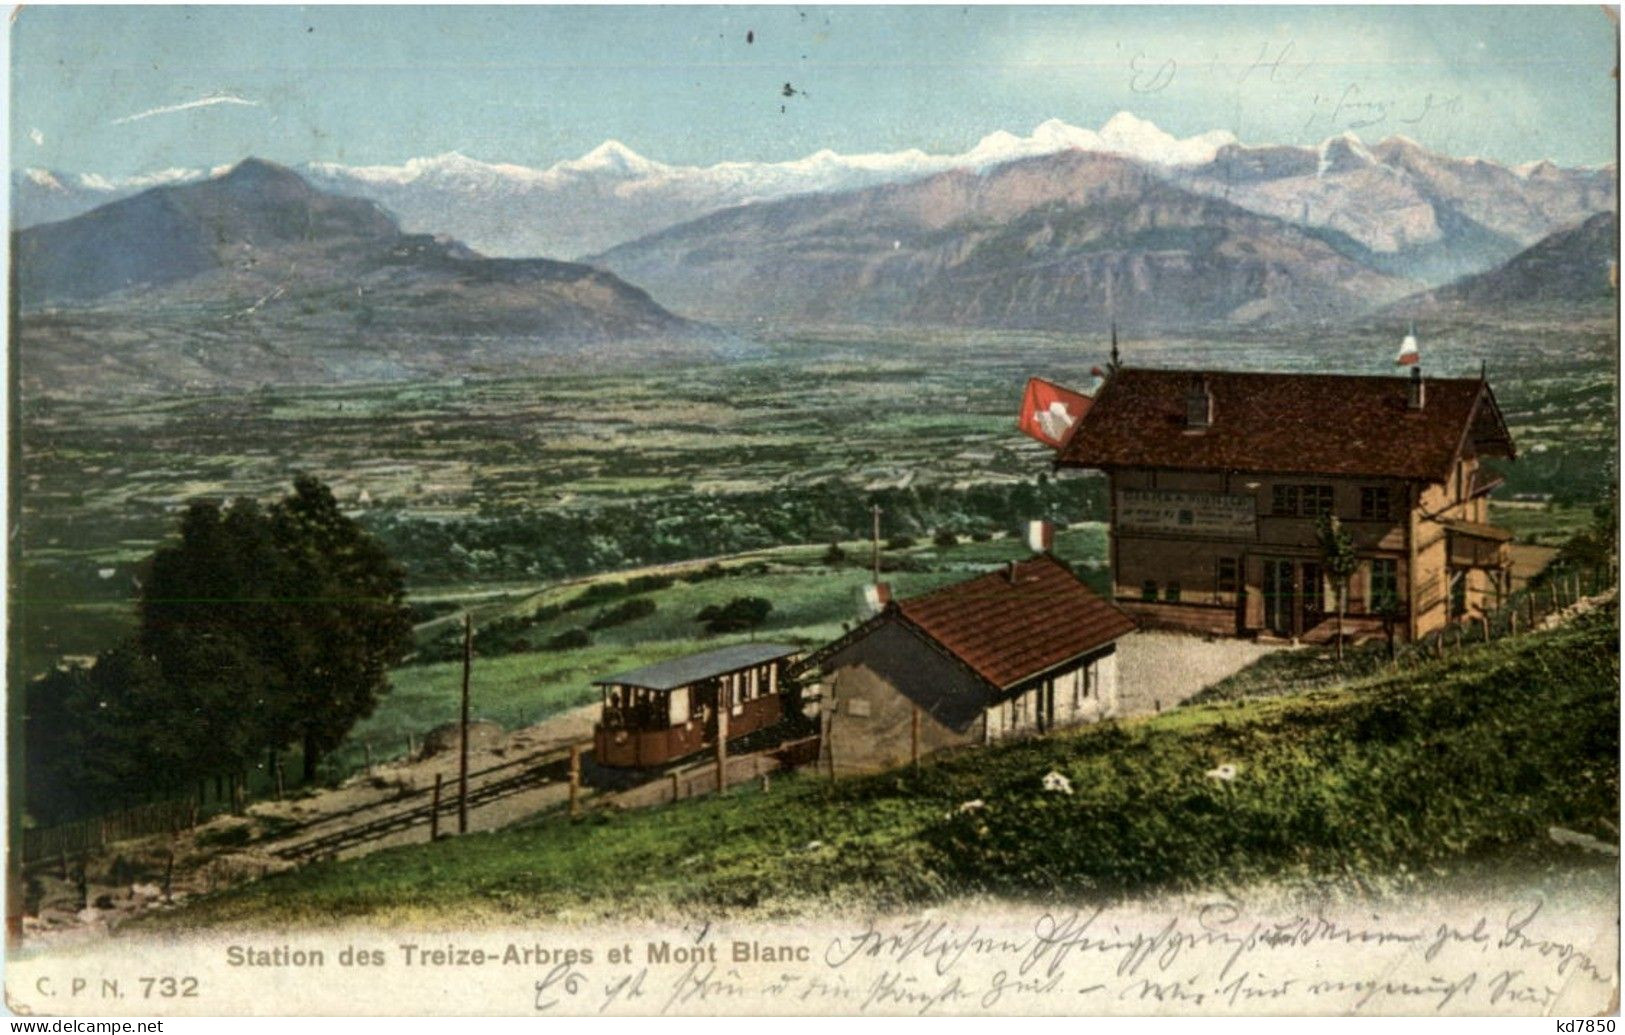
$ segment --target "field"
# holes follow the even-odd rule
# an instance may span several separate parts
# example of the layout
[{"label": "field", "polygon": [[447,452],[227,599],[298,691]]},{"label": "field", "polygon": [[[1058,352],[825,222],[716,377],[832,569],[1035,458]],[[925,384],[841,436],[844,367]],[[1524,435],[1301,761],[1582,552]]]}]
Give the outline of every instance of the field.
[{"label": "field", "polygon": [[[881,908],[986,893],[1009,896],[1084,895],[1096,901],[1150,890],[1245,886],[1250,881],[1348,880],[1396,887],[1481,866],[1573,867],[1585,860],[1547,835],[1553,826],[1614,842],[1619,790],[1618,607],[1609,605],[1556,630],[1471,647],[1449,658],[1299,696],[1180,708],[1148,719],[1121,721],[1008,746],[970,750],[927,762],[921,769],[830,784],[808,771],[772,785],[641,812],[546,819],[516,830],[382,852],[353,862],[315,865],[203,899],[155,922],[170,926],[330,924],[336,917],[388,922],[510,923],[541,918],[648,917],[692,907],[782,915],[804,909]],[[1051,771],[1069,778],[1072,794],[1045,792],[1041,779]],[[1208,775],[1221,764],[1236,767],[1232,780]]]},{"label": "field", "polygon": [[[470,698],[473,713],[511,728],[531,723],[562,710],[599,700],[591,679],[697,650],[755,638],[812,647],[835,638],[859,616],[860,588],[869,582],[867,543],[845,543],[854,562],[832,568],[821,559],[824,550],[804,547],[774,550],[728,565],[723,576],[692,583],[679,579],[667,588],[632,595],[656,605],[652,615],[595,632],[592,646],[562,651],[525,651],[493,657],[478,656],[481,640],[478,632]],[[344,772],[363,762],[368,743],[376,759],[402,752],[407,734],[415,735],[457,717],[461,672],[459,661],[404,665],[392,676],[393,690],[377,712],[357,726],[348,745],[331,760],[334,773]],[[941,549],[927,544],[885,553],[887,566],[908,565],[885,575],[900,595],[922,592],[1027,553],[1021,540],[1003,538]],[[701,608],[747,594],[764,596],[774,604],[767,621],[754,632],[706,636],[694,618]],[[1087,581],[1102,584],[1103,526],[1090,524],[1057,533],[1056,555],[1074,562]],[[620,583],[613,575],[482,605],[477,614],[484,624],[577,597],[589,586]],[[570,610],[529,627],[526,636],[537,643],[587,622],[601,607]],[[446,628],[453,645],[461,640],[455,626]]]},{"label": "field", "polygon": [[[471,607],[482,626],[629,570],[729,557],[722,581],[680,584],[652,594],[653,615],[597,634],[590,648],[481,657],[475,687],[476,709],[510,726],[590,698],[589,676],[700,646],[693,615],[703,605],[746,594],[772,598],[775,613],[757,634],[814,643],[854,616],[873,502],[883,506],[883,537],[912,536],[915,546],[888,552],[898,590],[908,593],[1020,553],[1011,533],[1029,517],[1075,524],[1105,517],[1100,478],[1051,473],[1048,452],[1012,429],[1023,380],[1032,374],[1083,387],[1107,350],[1102,337],[993,332],[880,338],[859,328],[771,341],[758,356],[730,364],[532,377],[104,400],[24,398],[20,405],[19,524],[14,544],[11,678],[25,678],[66,657],[90,657],[130,631],[139,568],[190,498],[277,497],[299,470],[319,475],[405,566],[413,600],[432,615]],[[1494,513],[1525,541],[1557,543],[1590,518],[1588,506],[1615,477],[1615,331],[1611,320],[1545,318],[1533,322],[1422,327],[1429,374],[1475,376],[1483,359],[1520,451]],[[1389,373],[1399,327],[1372,323],[1333,337],[1279,334],[1247,340],[1124,340],[1124,362],[1142,365]],[[445,663],[402,667],[392,696],[335,761],[339,770],[360,760],[363,741],[385,756],[448,715],[457,673]],[[1102,560],[1098,530],[1062,540],[1066,557],[1094,572]],[[831,571],[818,560],[831,541],[843,542],[851,565]],[[965,540],[951,551],[934,551],[929,540],[944,527]],[[579,623],[579,614],[542,624],[535,639]]]}]

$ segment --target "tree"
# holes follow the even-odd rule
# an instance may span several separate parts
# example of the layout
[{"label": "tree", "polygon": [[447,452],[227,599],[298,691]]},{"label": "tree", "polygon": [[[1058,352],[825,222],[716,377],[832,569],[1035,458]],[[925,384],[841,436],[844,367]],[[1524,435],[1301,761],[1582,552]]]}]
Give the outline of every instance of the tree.
[{"label": "tree", "polygon": [[404,600],[404,576],[379,543],[340,511],[330,491],[314,477],[300,476],[291,494],[265,511],[244,498],[223,509],[211,502],[193,503],[182,518],[179,540],[156,552],[140,600],[140,649],[156,661],[168,694],[167,711],[187,717],[196,741],[188,767],[198,774],[243,771],[254,754],[302,743],[305,780],[314,778],[318,759],[339,745],[354,723],[370,714],[388,688],[387,671],[411,649],[411,613]]},{"label": "tree", "polygon": [[1335,515],[1322,515],[1317,523],[1316,533],[1320,548],[1322,569],[1326,577],[1332,582],[1337,601],[1336,658],[1340,663],[1343,659],[1344,622],[1348,583],[1358,567],[1358,559],[1355,553],[1352,536],[1344,529]]},{"label": "tree", "polygon": [[156,663],[167,697],[162,708],[193,741],[192,750],[175,752],[188,777],[242,772],[260,750],[286,743],[295,708],[278,667],[265,662],[278,654],[282,627],[292,609],[273,595],[286,563],[274,544],[266,516],[252,500],[238,499],[227,510],[212,501],[193,502],[182,516],[179,540],[161,547],[152,557],[138,604],[140,615],[137,649]]},{"label": "tree", "polygon": [[954,532],[947,528],[939,528],[933,539],[933,544],[940,549],[949,549],[958,545],[958,537]]},{"label": "tree", "polygon": [[341,512],[330,490],[312,476],[297,477],[292,494],[271,508],[271,537],[284,563],[279,570],[279,617],[285,620],[276,633],[280,655],[267,659],[293,707],[284,732],[303,744],[304,779],[314,779],[318,759],[338,746],[356,722],[371,714],[388,688],[387,673],[412,647],[410,612],[405,603],[404,573],[374,538]]},{"label": "tree", "polygon": [[127,803],[148,800],[186,785],[194,768],[194,751],[203,738],[193,735],[186,717],[171,714],[155,664],[130,642],[100,653],[93,665],[58,668],[25,685],[23,713],[26,808],[38,821],[47,825],[72,820]]},{"label": "tree", "polygon": [[1574,533],[1559,550],[1558,561],[1563,566],[1578,569],[1597,569],[1610,567],[1616,559],[1619,530],[1618,518],[1619,492],[1617,482],[1610,482],[1609,495],[1592,507],[1592,523],[1586,528]]}]

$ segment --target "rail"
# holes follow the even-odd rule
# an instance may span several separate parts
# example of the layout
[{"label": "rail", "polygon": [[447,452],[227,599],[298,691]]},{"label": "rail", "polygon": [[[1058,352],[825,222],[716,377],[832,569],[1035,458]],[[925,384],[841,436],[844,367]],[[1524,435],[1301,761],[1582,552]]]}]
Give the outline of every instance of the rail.
[{"label": "rail", "polygon": [[[430,822],[436,814],[433,801],[384,815],[365,822],[274,850],[273,855],[286,860],[298,861],[327,855]],[[564,747],[470,774],[470,781],[528,763],[529,767],[504,778],[469,787],[468,807],[478,807],[554,780],[567,778],[570,750]],[[432,795],[432,789],[426,788],[390,799],[330,814],[303,824],[300,829],[306,829],[365,811],[399,805],[405,801]],[[445,795],[440,802],[439,814],[456,814],[458,802],[456,795]]]}]

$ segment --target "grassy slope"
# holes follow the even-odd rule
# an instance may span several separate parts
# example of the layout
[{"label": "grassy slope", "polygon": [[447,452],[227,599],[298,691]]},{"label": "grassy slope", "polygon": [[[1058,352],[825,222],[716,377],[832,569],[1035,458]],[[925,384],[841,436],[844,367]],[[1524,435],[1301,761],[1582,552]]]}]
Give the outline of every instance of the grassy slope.
[{"label": "grassy slope", "polygon": [[[1555,824],[1613,840],[1618,798],[1618,618],[1613,608],[1557,630],[1470,649],[1453,658],[1303,696],[1181,709],[1145,720],[1108,724],[1051,738],[944,757],[920,770],[828,784],[811,773],[777,781],[767,795],[754,789],[637,813],[543,820],[528,828],[379,853],[353,862],[318,865],[198,901],[160,924],[328,923],[335,917],[510,922],[530,917],[633,915],[684,907],[794,909],[817,903],[892,905],[971,893],[1112,893],[1334,874],[1374,875],[1405,869],[1438,872],[1486,855],[1540,858],[1557,852],[1544,833]],[[1039,781],[1053,768],[1070,778],[1073,795],[1044,794]],[[1203,774],[1223,762],[1240,767],[1234,782],[1222,783]],[[956,806],[974,798],[986,808],[961,814]]]}]

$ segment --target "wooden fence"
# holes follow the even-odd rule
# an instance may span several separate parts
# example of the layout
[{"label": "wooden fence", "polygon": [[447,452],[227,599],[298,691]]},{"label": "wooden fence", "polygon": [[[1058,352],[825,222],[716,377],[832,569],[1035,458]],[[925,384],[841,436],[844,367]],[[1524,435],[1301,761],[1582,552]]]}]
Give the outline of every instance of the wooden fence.
[{"label": "wooden fence", "polygon": [[1534,631],[1545,618],[1569,608],[1580,600],[1600,595],[1618,586],[1619,571],[1615,564],[1602,567],[1556,567],[1547,569],[1528,585],[1503,599],[1498,607],[1463,617],[1442,629],[1431,632],[1414,643],[1398,646],[1394,660],[1400,664],[1421,662],[1467,643],[1481,642]]},{"label": "wooden fence", "polygon": [[50,827],[23,829],[21,845],[23,866],[68,856],[75,857],[99,850],[112,842],[159,833],[174,833],[195,825],[198,814],[196,803],[189,798],[151,803],[73,823]]}]

